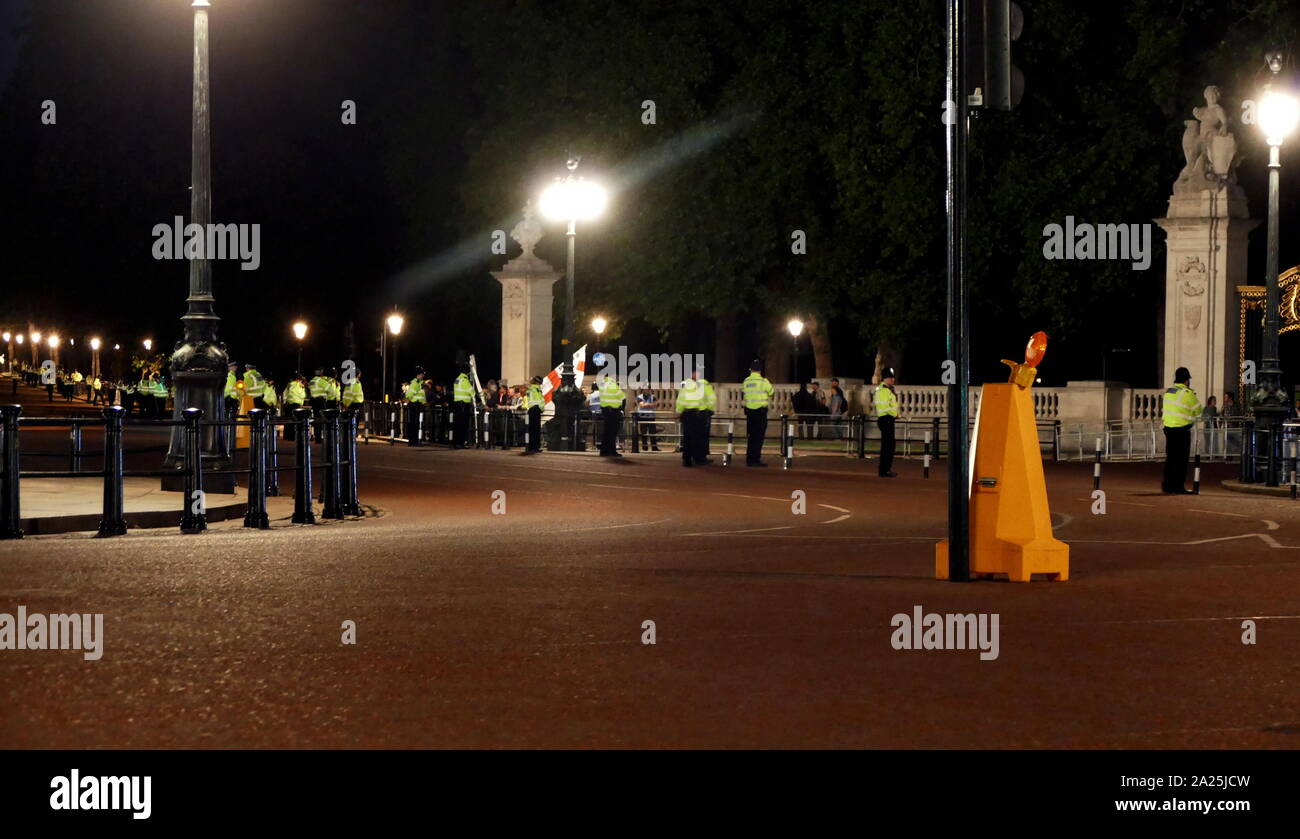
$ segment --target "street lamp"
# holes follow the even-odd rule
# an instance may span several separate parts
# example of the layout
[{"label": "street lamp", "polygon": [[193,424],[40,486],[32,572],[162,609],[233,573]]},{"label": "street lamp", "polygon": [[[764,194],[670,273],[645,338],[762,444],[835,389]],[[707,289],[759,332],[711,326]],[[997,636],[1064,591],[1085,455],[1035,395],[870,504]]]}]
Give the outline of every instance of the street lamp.
[{"label": "street lamp", "polygon": [[58,335],[52,333],[47,336],[46,342],[52,353],[52,359],[57,370],[59,364],[59,358],[58,349],[61,342]]},{"label": "street lamp", "polygon": [[382,387],[385,401],[388,401],[387,377],[388,373],[387,352],[387,343],[389,333],[393,336],[394,345],[393,352],[393,373],[395,387],[397,382],[396,343],[396,338],[400,333],[404,324],[404,317],[394,310],[386,319],[385,323],[387,328],[381,331],[381,347]]},{"label": "street lamp", "polygon": [[[230,468],[233,440],[224,423],[226,408],[223,393],[229,358],[224,344],[218,338],[219,317],[215,314],[215,300],[210,253],[189,260],[187,307],[182,319],[183,339],[175,344],[170,361],[170,374],[175,387],[172,433],[163,467],[173,472],[161,480],[164,491],[185,491],[186,427],[182,422],[185,409],[200,409],[203,419],[217,423],[202,427],[199,446],[204,486],[197,488],[206,492],[229,493],[234,491],[234,475],[223,471]],[[209,0],[193,0],[193,25],[191,123],[190,225],[205,231],[211,222],[210,127],[208,23]],[[181,530],[191,532],[200,525],[188,517]]]},{"label": "street lamp", "polygon": [[9,331],[5,331],[0,337],[2,337],[6,345],[6,357],[8,364],[8,372],[12,373],[12,356],[13,352],[12,347],[12,335]]},{"label": "street lamp", "polygon": [[556,411],[557,427],[560,431],[559,448],[570,449],[577,447],[576,435],[571,433],[572,419],[582,403],[582,397],[573,382],[574,374],[570,344],[573,337],[576,222],[593,220],[602,214],[607,204],[607,193],[603,187],[574,174],[579,164],[579,157],[571,157],[566,164],[569,174],[556,180],[542,192],[539,203],[542,214],[551,220],[567,222],[566,300],[563,336],[561,340],[561,384],[553,398]]},{"label": "street lamp", "polygon": [[146,352],[151,351],[153,343],[151,339],[147,338],[143,340],[143,346]]},{"label": "street lamp", "polygon": [[794,353],[794,366],[793,377],[795,384],[799,383],[799,338],[803,331],[804,327],[804,323],[797,318],[792,318],[787,324],[787,328],[793,339]]},{"label": "street lamp", "polygon": [[[1268,486],[1278,486],[1279,459],[1276,455],[1283,420],[1289,413],[1289,401],[1283,390],[1281,363],[1279,357],[1279,317],[1280,299],[1278,278],[1280,146],[1294,130],[1300,117],[1300,106],[1294,96],[1281,89],[1274,89],[1270,83],[1266,88],[1258,108],[1258,122],[1269,147],[1269,179],[1266,278],[1266,309],[1259,386],[1252,396],[1252,407],[1258,419],[1257,432],[1262,431],[1269,446],[1267,459],[1266,482]],[[1281,51],[1270,51],[1266,56],[1266,61],[1275,78],[1283,67]]]},{"label": "street lamp", "polygon": [[302,370],[302,363],[301,359],[302,351],[302,343],[308,331],[308,325],[304,322],[300,320],[292,324],[292,331],[298,343],[297,348],[297,364],[295,369],[300,374]]},{"label": "street lamp", "polygon": [[100,371],[99,352],[102,343],[98,337],[92,337],[90,344],[92,351],[92,377],[98,377]]}]

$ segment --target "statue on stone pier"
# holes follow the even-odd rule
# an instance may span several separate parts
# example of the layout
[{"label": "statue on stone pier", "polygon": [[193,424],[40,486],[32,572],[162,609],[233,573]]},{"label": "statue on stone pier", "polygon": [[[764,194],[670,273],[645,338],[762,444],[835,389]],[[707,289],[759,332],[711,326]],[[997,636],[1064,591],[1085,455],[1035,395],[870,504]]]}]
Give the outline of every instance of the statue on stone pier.
[{"label": "statue on stone pier", "polygon": [[1174,194],[1198,193],[1207,189],[1216,191],[1225,187],[1239,192],[1235,171],[1239,159],[1235,137],[1229,130],[1229,119],[1225,110],[1219,103],[1219,89],[1212,84],[1204,89],[1205,106],[1192,108],[1195,119],[1184,121],[1185,127],[1182,143],[1186,163],[1173,188]]}]

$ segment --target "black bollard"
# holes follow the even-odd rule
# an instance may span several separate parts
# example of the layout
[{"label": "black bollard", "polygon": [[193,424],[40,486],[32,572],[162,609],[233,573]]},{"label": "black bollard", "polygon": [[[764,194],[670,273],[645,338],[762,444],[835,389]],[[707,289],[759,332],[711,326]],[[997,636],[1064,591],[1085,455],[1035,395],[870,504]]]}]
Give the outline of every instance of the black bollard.
[{"label": "black bollard", "polygon": [[19,539],[23,537],[20,518],[19,455],[19,417],[23,408],[17,404],[0,406],[0,476],[0,539]]},{"label": "black bollard", "polygon": [[350,516],[360,516],[364,513],[359,506],[357,488],[357,452],[356,439],[358,432],[358,415],[355,409],[346,414],[344,429],[345,438],[342,447],[346,455],[346,469],[343,482],[343,497],[342,501],[343,513]]},{"label": "black bollard", "polygon": [[205,500],[203,492],[200,439],[200,422],[202,411],[196,408],[187,408],[183,412],[185,448],[184,446],[185,486],[180,531],[185,534],[200,533],[207,529]]},{"label": "black bollard", "polygon": [[103,409],[105,424],[105,433],[103,454],[104,464],[103,511],[96,537],[107,537],[124,535],[127,529],[124,516],[123,469],[123,409],[115,406]]},{"label": "black bollard", "polygon": [[278,410],[272,407],[268,412],[268,418],[266,432],[267,472],[266,495],[270,497],[276,497],[280,495],[278,484],[278,441],[277,428]]},{"label": "black bollard", "polygon": [[81,472],[82,426],[74,419],[71,427],[70,434],[71,457],[70,464],[72,472]]},{"label": "black bollard", "polygon": [[726,451],[724,455],[723,462],[723,466],[730,466],[734,457],[734,421],[729,421],[728,423]]},{"label": "black bollard", "polygon": [[340,497],[340,466],[339,415],[338,409],[327,409],[323,411],[324,426],[324,454],[329,459],[322,476],[322,518],[339,519],[344,518]]},{"label": "black bollard", "polygon": [[247,528],[269,529],[269,521],[266,509],[266,476],[267,472],[266,443],[267,415],[263,409],[254,408],[250,410],[248,415],[251,423],[249,449],[249,464],[250,472],[246,516],[242,525]]},{"label": "black bollard", "polygon": [[312,410],[299,408],[293,412],[297,422],[296,433],[296,467],[295,509],[291,519],[293,523],[315,524],[315,517],[312,507],[311,488],[312,484],[310,435]]},{"label": "black bollard", "polygon": [[866,449],[867,424],[865,415],[860,415],[855,418],[856,423],[857,449],[857,455],[858,459],[865,459]]}]

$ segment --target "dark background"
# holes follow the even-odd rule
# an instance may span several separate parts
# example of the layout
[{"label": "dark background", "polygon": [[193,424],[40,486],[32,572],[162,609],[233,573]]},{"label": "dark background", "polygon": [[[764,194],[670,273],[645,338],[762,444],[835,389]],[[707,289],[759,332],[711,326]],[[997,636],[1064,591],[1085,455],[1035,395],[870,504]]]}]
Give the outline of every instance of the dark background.
[{"label": "dark background", "polygon": [[[523,204],[579,150],[585,172],[614,186],[610,211],[579,236],[578,323],[599,312],[613,321],[607,343],[642,351],[705,352],[714,378],[733,381],[755,353],[783,360],[790,342],[779,330],[792,311],[816,316],[839,375],[871,377],[877,347],[887,346],[907,383],[937,383],[944,356],[942,138],[943,3],[821,2],[809,4],[496,0],[471,3],[215,0],[210,11],[213,221],[261,224],[261,267],[241,272],[236,260],[213,263],[221,335],[238,361],[255,361],[282,381],[294,365],[293,319],[310,322],[303,366],[336,365],[354,353],[370,387],[378,379],[378,336],[384,314],[396,305],[408,318],[398,354],[404,377],[415,362],[448,379],[457,351],[475,352],[486,379],[499,367],[499,284],[486,273],[504,260],[489,251],[491,231],[514,227]],[[1133,2],[1120,12],[1086,2],[1025,1],[1026,29],[1015,53],[1027,76],[1026,100],[1016,112],[980,115],[971,147],[974,380],[1001,379],[1000,357],[1014,357],[1037,328],[1052,334],[1043,382],[1099,377],[1105,348],[1130,348],[1109,358],[1109,377],[1154,387],[1164,273],[1163,232],[1153,229],[1153,266],[1137,273],[1125,263],[1049,263],[1041,258],[1042,227],[1049,222],[1140,223],[1161,215],[1183,158],[1178,138],[1206,83],[1219,84],[1230,115],[1263,79],[1262,48],[1294,44],[1300,11],[1285,2]],[[82,346],[93,333],[130,351],[147,335],[165,352],[179,336],[188,267],[151,258],[152,226],[188,214],[192,9],[184,0],[3,0],[0,26],[1,321],[9,328],[56,329]],[[1266,150],[1254,126],[1237,126],[1242,180],[1255,218],[1265,213]],[[1284,150],[1281,267],[1300,261],[1292,230],[1300,189],[1294,143]],[[562,268],[563,230],[550,224],[538,252]],[[1251,237],[1250,281],[1264,282],[1263,225]],[[808,256],[789,254],[792,229],[808,232]],[[656,99],[658,124],[642,125],[640,102]],[[342,100],[357,102],[357,125],[340,124]],[[41,102],[57,103],[57,125],[40,124]],[[804,374],[812,373],[812,349],[804,340]]]}]

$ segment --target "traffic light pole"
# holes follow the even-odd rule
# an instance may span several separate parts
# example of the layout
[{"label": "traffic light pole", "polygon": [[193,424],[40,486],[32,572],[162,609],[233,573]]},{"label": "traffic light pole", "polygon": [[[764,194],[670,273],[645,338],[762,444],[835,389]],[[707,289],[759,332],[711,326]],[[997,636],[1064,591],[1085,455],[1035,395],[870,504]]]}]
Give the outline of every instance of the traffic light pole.
[{"label": "traffic light pole", "polygon": [[947,372],[952,376],[948,391],[949,488],[948,581],[969,582],[969,510],[968,439],[969,321],[965,275],[966,149],[969,132],[969,111],[965,69],[962,52],[963,17],[969,0],[947,0],[947,54],[946,87],[948,104],[944,110],[946,177],[947,248],[947,359],[953,363]]}]

